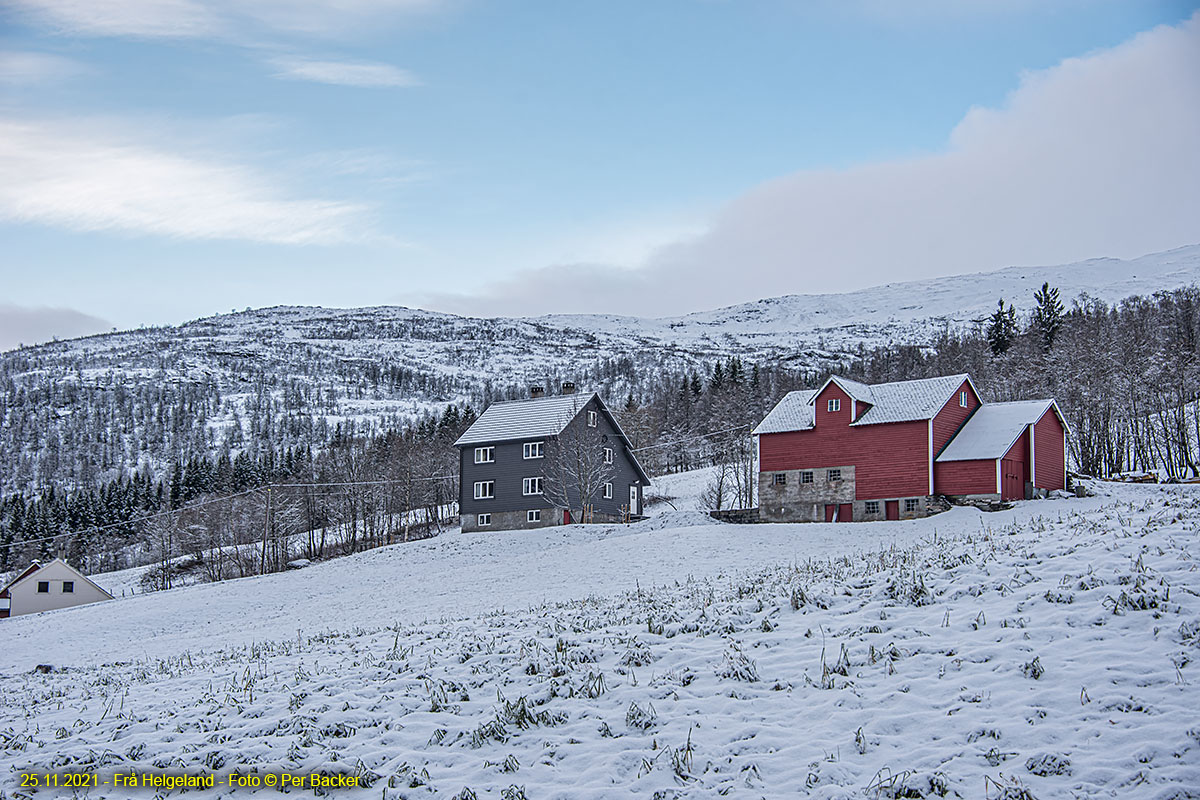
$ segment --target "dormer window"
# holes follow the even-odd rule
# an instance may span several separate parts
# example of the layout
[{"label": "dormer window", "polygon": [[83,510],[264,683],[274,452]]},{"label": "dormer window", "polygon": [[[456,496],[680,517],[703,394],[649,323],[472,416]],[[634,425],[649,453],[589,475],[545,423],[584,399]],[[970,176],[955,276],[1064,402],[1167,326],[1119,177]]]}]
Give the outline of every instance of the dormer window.
[{"label": "dormer window", "polygon": [[961,391],[959,397],[959,401],[960,407],[964,408],[968,407],[968,393],[965,391]]},{"label": "dormer window", "polygon": [[841,406],[840,403],[840,398],[832,398],[827,401],[827,408],[828,412],[835,412],[840,411]]}]

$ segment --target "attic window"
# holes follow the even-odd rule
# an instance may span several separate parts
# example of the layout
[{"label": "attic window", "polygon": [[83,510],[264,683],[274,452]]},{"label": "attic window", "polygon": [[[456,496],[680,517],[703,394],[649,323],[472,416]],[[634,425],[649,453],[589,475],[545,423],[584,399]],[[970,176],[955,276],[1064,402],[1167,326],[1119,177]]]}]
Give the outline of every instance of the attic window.
[{"label": "attic window", "polygon": [[614,459],[614,455],[612,447],[604,447],[604,464],[612,464]]},{"label": "attic window", "polygon": [[74,589],[74,581],[64,581],[62,587],[62,593],[73,593]]},{"label": "attic window", "polygon": [[965,391],[961,391],[959,395],[959,405],[964,408],[968,407],[968,393]]},{"label": "attic window", "polygon": [[827,408],[828,412],[835,412],[840,411],[840,398],[832,398],[827,401]]},{"label": "attic window", "polygon": [[37,584],[37,593],[49,593],[49,581],[39,581]]},{"label": "attic window", "polygon": [[597,427],[597,423],[598,415],[596,411],[590,410],[587,413],[587,423],[588,427]]}]

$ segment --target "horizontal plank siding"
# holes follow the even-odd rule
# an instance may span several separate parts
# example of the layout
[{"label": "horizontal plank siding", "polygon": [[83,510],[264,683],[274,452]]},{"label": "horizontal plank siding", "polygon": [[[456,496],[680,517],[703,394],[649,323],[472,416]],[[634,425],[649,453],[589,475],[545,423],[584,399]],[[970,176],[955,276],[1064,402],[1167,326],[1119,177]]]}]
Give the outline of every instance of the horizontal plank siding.
[{"label": "horizontal plank siding", "polygon": [[[968,381],[965,380],[933,418],[933,449],[935,456],[946,446],[956,433],[980,405],[981,401]],[[963,390],[967,392],[967,407],[963,408],[960,404],[960,394]]]},{"label": "horizontal plank siding", "polygon": [[1036,487],[1048,490],[1065,489],[1065,463],[1064,459],[1065,447],[1065,430],[1051,407],[1034,426],[1036,469]]},{"label": "horizontal plank siding", "polygon": [[980,459],[982,460],[942,462],[935,463],[935,490],[937,494],[955,496],[996,494],[996,459]]}]

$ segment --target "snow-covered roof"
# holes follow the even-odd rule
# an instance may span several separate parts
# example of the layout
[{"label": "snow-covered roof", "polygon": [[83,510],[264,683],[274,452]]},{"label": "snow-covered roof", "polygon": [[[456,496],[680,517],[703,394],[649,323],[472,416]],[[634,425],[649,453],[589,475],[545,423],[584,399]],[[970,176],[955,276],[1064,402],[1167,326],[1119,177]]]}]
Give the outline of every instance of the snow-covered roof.
[{"label": "snow-covered roof", "polygon": [[878,384],[868,387],[874,400],[870,409],[851,425],[858,426],[885,423],[925,420],[935,416],[968,377],[965,373],[933,378]]},{"label": "snow-covered roof", "polygon": [[937,458],[937,462],[996,459],[1002,457],[1012,446],[1028,425],[1035,423],[1055,404],[1051,399],[992,403],[981,405]]},{"label": "snow-covered roof", "polygon": [[558,435],[597,394],[591,393],[564,395],[493,403],[463,434],[454,445],[461,446]]},{"label": "snow-covered roof", "polygon": [[814,408],[810,400],[817,392],[808,390],[790,392],[782,398],[761,423],[752,431],[752,435],[785,432],[810,429],[814,424]]}]

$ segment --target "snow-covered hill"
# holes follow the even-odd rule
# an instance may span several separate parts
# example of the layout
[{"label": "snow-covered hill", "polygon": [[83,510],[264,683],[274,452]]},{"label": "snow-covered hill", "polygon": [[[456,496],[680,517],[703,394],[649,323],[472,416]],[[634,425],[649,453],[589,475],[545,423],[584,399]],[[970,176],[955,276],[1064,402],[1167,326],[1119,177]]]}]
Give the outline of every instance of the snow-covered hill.
[{"label": "snow-covered hill", "polygon": [[[21,772],[96,772],[101,783],[88,797],[127,797],[128,791],[104,782],[129,771],[207,774],[337,774],[359,778],[376,797],[574,798],[857,797],[1185,798],[1200,784],[1199,688],[1200,582],[1194,550],[1200,503],[1196,486],[1099,486],[1101,497],[1027,502],[994,515],[967,508],[908,522],[744,526],[692,523],[692,512],[666,512],[639,525],[575,527],[510,533],[461,534],[373,551],[290,573],[198,586],[0,622],[0,789],[15,797]],[[200,791],[200,797],[249,796],[254,788]]]}]

